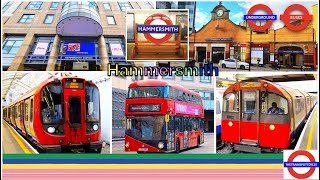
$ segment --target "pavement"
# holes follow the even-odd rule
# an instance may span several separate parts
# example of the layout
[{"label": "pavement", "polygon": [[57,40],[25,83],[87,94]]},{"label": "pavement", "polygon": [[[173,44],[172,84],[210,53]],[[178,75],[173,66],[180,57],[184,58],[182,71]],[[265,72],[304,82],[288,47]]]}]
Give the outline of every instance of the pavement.
[{"label": "pavement", "polygon": [[[280,68],[280,70],[274,70],[270,65],[270,67],[266,65],[264,67],[253,65],[251,65],[250,69],[250,73],[251,71],[256,72],[266,71],[277,72],[301,72],[301,68],[300,67],[292,68]],[[218,63],[213,63],[213,66],[215,66],[219,67],[219,73],[220,72],[227,72],[231,71],[244,72],[249,72],[249,70],[242,70],[238,68],[239,69],[231,68],[222,68],[220,67],[219,66]],[[172,66],[185,66],[186,63],[184,62],[174,62],[169,64]],[[307,68],[303,71],[317,71],[315,70],[310,69],[312,68]],[[199,63],[196,63],[196,66],[199,66]]]},{"label": "pavement", "polygon": [[[214,153],[215,147],[215,142],[214,133],[205,133],[204,136],[204,144],[203,144],[196,148],[193,148],[179,152],[182,154],[202,154]],[[129,153],[133,154],[136,152],[125,152],[124,149],[124,140],[120,140],[118,139],[117,141],[113,141],[112,144],[112,154],[118,154]]]}]

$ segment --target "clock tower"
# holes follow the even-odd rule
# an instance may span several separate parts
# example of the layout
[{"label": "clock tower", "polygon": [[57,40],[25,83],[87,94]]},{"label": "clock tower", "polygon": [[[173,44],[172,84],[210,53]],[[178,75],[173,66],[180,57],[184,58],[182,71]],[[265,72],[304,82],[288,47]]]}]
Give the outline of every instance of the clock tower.
[{"label": "clock tower", "polygon": [[211,12],[212,16],[212,20],[227,19],[229,19],[229,16],[230,10],[228,10],[223,6],[221,1],[220,1],[218,6],[215,7]]}]

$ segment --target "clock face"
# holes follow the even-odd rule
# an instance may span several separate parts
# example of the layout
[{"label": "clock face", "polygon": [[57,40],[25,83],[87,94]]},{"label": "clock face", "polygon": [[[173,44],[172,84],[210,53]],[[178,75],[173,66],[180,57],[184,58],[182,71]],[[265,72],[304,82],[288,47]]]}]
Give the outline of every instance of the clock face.
[{"label": "clock face", "polygon": [[218,10],[216,14],[218,15],[216,16],[220,16],[219,17],[223,15],[224,11],[223,13],[223,10],[219,9],[221,10]]}]

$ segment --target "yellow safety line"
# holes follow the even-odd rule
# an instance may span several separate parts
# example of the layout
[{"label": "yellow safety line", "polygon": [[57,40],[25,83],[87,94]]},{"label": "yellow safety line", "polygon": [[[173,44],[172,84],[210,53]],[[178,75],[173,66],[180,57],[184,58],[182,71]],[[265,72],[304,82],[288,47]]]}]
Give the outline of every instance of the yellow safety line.
[{"label": "yellow safety line", "polygon": [[305,149],[310,150],[312,145],[313,133],[316,120],[316,113],[315,111],[313,118],[312,117],[312,122],[309,134],[307,148]]},{"label": "yellow safety line", "polygon": [[19,145],[21,149],[22,149],[24,153],[29,154],[33,154],[25,145],[20,138],[20,137],[17,136],[11,129],[7,123],[4,123],[7,127],[12,135]]},{"label": "yellow safety line", "polygon": [[70,169],[87,169],[85,170],[92,169],[283,169],[283,164],[240,164],[242,165],[236,164],[181,164],[3,164],[3,169],[65,169],[63,170]]}]

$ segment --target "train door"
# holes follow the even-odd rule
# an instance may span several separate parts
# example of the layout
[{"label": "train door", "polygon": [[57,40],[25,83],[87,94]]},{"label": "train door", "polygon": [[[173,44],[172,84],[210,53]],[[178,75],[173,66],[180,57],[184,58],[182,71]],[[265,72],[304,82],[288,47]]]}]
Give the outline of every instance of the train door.
[{"label": "train door", "polygon": [[240,130],[240,142],[242,143],[251,144],[253,145],[258,143],[259,125],[259,91],[257,90],[250,90],[246,91],[242,91],[241,117]]},{"label": "train door", "polygon": [[15,106],[15,115],[14,119],[17,129],[21,130],[20,117],[20,112],[21,114],[20,109],[20,103],[17,103]]},{"label": "train door", "polygon": [[31,97],[30,100],[30,107],[29,112],[30,116],[29,123],[30,132],[33,137],[35,137],[34,124],[34,97]]},{"label": "train door", "polygon": [[26,133],[26,134],[30,135],[31,134],[30,132],[30,128],[29,124],[30,120],[29,121],[30,117],[30,108],[29,110],[30,106],[30,99],[26,99],[28,100],[25,100],[24,107],[24,122]]},{"label": "train door", "polygon": [[26,136],[26,133],[24,121],[25,116],[24,115],[24,106],[25,104],[23,100],[20,104],[20,122],[21,130],[24,136],[25,134]]},{"label": "train door", "polygon": [[69,142],[72,144],[77,144],[81,143],[83,138],[82,136],[85,136],[84,111],[84,104],[85,106],[84,94],[83,90],[65,89],[64,94],[65,101],[67,101],[67,106],[65,106],[65,112],[67,112],[67,123],[69,126],[70,131],[69,132]]}]

